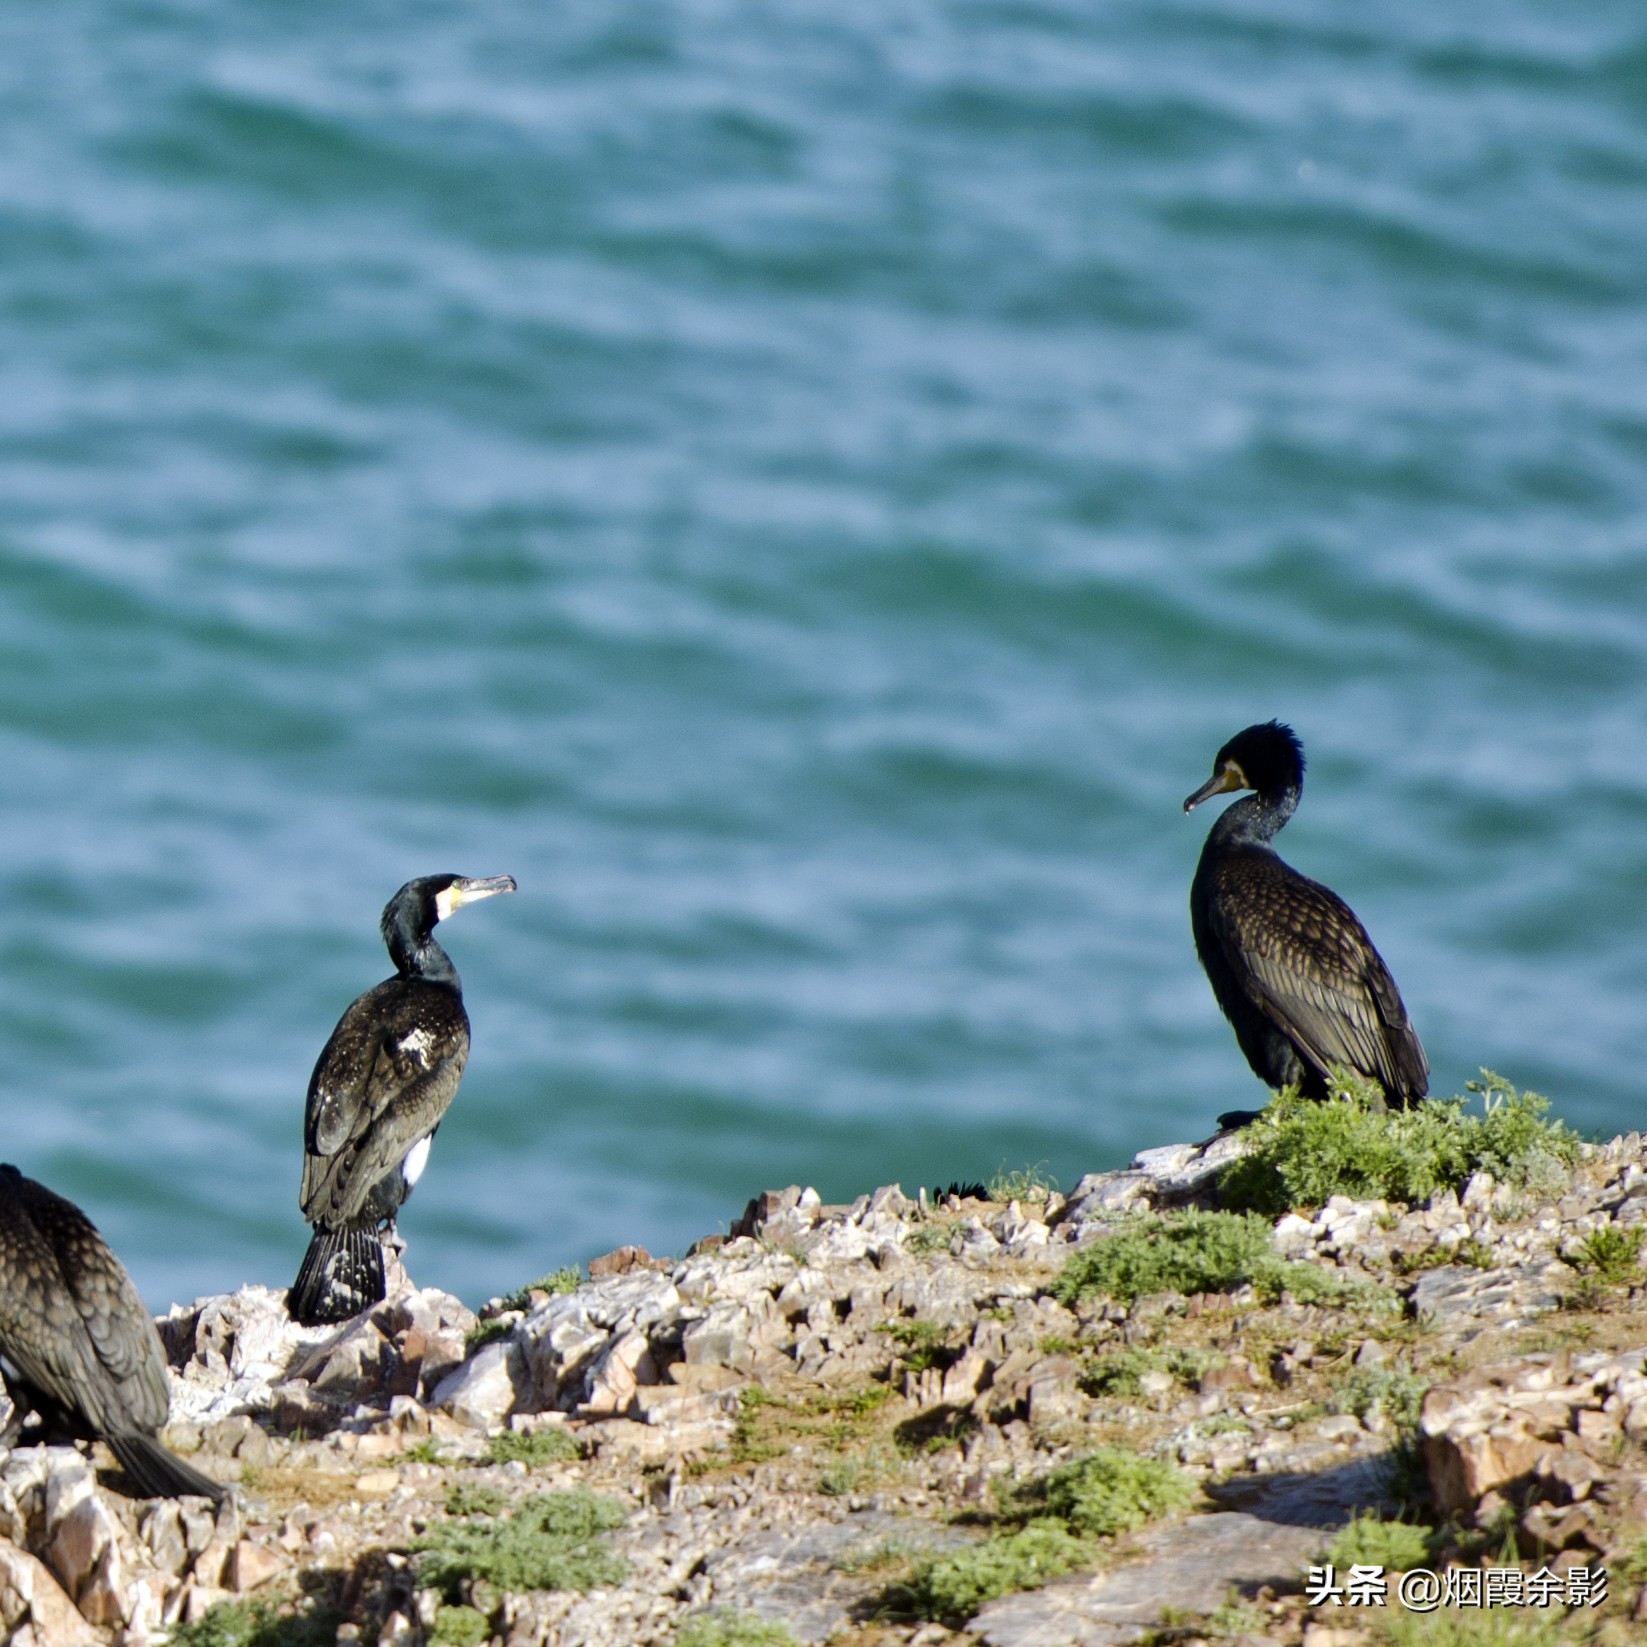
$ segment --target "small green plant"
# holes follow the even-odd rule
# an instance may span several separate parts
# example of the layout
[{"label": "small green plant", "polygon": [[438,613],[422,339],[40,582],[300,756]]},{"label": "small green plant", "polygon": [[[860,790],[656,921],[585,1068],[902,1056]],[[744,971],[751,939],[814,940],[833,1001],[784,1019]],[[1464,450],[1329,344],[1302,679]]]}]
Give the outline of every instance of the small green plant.
[{"label": "small green plant", "polygon": [[1056,1521],[1036,1521],[1017,1532],[993,1535],[975,1546],[919,1561],[908,1582],[893,1587],[886,1598],[889,1612],[961,1625],[991,1599],[1044,1584],[1048,1580],[1093,1564],[1098,1552],[1094,1544],[1076,1537]]},{"label": "small green plant", "polygon": [[675,1647],[797,1647],[796,1637],[781,1623],[764,1619],[752,1612],[739,1609],[719,1608],[689,1618],[675,1635]]},{"label": "small green plant", "polygon": [[494,1516],[504,1509],[508,1501],[505,1494],[496,1488],[485,1484],[461,1482],[449,1488],[445,1500],[446,1514],[456,1517],[479,1516]]},{"label": "small green plant", "polygon": [[1047,1201],[1058,1188],[1058,1181],[1046,1171],[1048,1163],[1043,1161],[1033,1166],[1007,1172],[1003,1163],[987,1186],[987,1198],[992,1202],[1005,1203],[1013,1201],[1038,1203]]},{"label": "small green plant", "polygon": [[1259,1215],[1195,1211],[1139,1218],[1107,1238],[1094,1241],[1071,1255],[1047,1291],[1068,1306],[1089,1295],[1106,1295],[1126,1304],[1156,1292],[1224,1292],[1250,1283],[1266,1299],[1275,1300],[1284,1293],[1303,1303],[1328,1303],[1397,1308],[1396,1299],[1373,1283],[1284,1259],[1274,1250],[1270,1221]]},{"label": "small green plant", "polygon": [[1547,1611],[1502,1608],[1472,1609],[1442,1608],[1428,1615],[1393,1607],[1378,1619],[1379,1640],[1389,1647],[1560,1647],[1564,1636],[1558,1625],[1564,1611],[1559,1605]]},{"label": "small green plant", "polygon": [[581,1449],[577,1440],[563,1428],[547,1426],[530,1432],[504,1431],[490,1438],[484,1462],[491,1464],[502,1464],[518,1461],[531,1468],[575,1460],[581,1456]]},{"label": "small green plant", "polygon": [[319,1607],[282,1614],[274,1602],[260,1598],[247,1601],[235,1600],[216,1604],[196,1623],[180,1625],[169,1636],[173,1647],[331,1647],[339,1620],[331,1610]]},{"label": "small green plant", "polygon": [[432,1647],[479,1647],[490,1638],[493,1632],[490,1619],[487,1614],[471,1606],[442,1606],[438,1608],[433,1625],[427,1638]]},{"label": "small green plant", "polygon": [[580,1490],[540,1494],[524,1500],[507,1519],[458,1521],[434,1524],[412,1547],[421,1552],[417,1580],[422,1587],[438,1589],[449,1604],[465,1601],[467,1586],[482,1580],[506,1591],[579,1590],[622,1582],[629,1565],[607,1547],[601,1535],[623,1524],[627,1514],[619,1501]]},{"label": "small green plant", "polygon": [[403,1462],[439,1465],[445,1462],[439,1445],[433,1437],[424,1437],[405,1450],[400,1456]]},{"label": "small green plant", "polygon": [[1204,1618],[1205,1631],[1214,1636],[1261,1636],[1266,1633],[1270,1620],[1260,1609],[1237,1592],[1233,1592],[1228,1599]]},{"label": "small green plant", "polygon": [[1626,1285],[1641,1280],[1641,1248],[1646,1231],[1641,1225],[1626,1229],[1614,1224],[1606,1224],[1589,1233],[1581,1242],[1578,1250],[1567,1263],[1606,1286]]},{"label": "small green plant", "polygon": [[855,1494],[874,1481],[888,1475],[897,1463],[881,1447],[873,1447],[861,1452],[843,1456],[820,1471],[817,1489],[826,1496],[845,1497]]},{"label": "small green plant", "polygon": [[884,1323],[877,1330],[887,1335],[899,1346],[900,1356],[906,1367],[916,1372],[949,1365],[954,1358],[948,1347],[949,1329],[942,1324],[929,1320],[913,1319]]},{"label": "small green plant", "polygon": [[465,1356],[470,1356],[486,1345],[508,1337],[516,1323],[513,1319],[499,1316],[482,1320],[465,1335]]},{"label": "small green plant", "polygon": [[957,1224],[953,1221],[935,1220],[914,1226],[904,1238],[904,1250],[913,1256],[928,1257],[940,1252],[948,1252]]},{"label": "small green plant", "polygon": [[1039,1506],[1039,1513],[1055,1518],[1076,1534],[1092,1537],[1113,1537],[1186,1505],[1195,1494],[1190,1479],[1173,1465],[1117,1447],[1105,1447],[1061,1465],[1036,1482],[1028,1484],[1019,1495],[1023,1504]]},{"label": "small green plant", "polygon": [[1332,1400],[1332,1411],[1364,1420],[1375,1411],[1381,1411],[1397,1429],[1412,1430],[1416,1427],[1423,1398],[1430,1386],[1430,1380],[1412,1372],[1403,1364],[1352,1368],[1335,1390]]},{"label": "small green plant", "polygon": [[1294,1089],[1279,1094],[1249,1128],[1250,1152],[1223,1172],[1218,1185],[1221,1205],[1275,1217],[1295,1207],[1322,1205],[1333,1195],[1414,1203],[1425,1201],[1441,1190],[1461,1188],[1475,1171],[1488,1171],[1498,1182],[1534,1187],[1552,1182],[1579,1154],[1583,1143],[1564,1123],[1547,1121],[1548,1101],[1533,1093],[1521,1093],[1488,1070],[1468,1087],[1482,1100],[1482,1114],[1466,1113],[1471,1099],[1431,1100],[1407,1111],[1388,1112],[1377,1084],[1340,1070],[1334,1072],[1334,1097],[1326,1101],[1302,1099]]},{"label": "small green plant", "polygon": [[1326,1559],[1336,1567],[1347,1569],[1354,1565],[1372,1565],[1395,1571],[1407,1571],[1424,1566],[1430,1557],[1432,1536],[1428,1529],[1408,1522],[1381,1519],[1375,1511],[1365,1511],[1341,1530],[1328,1547]]},{"label": "small green plant", "polygon": [[899,1538],[887,1538],[865,1546],[860,1546],[847,1552],[834,1562],[835,1570],[848,1573],[883,1572],[893,1569],[909,1567],[919,1553],[909,1541]]},{"label": "small green plant", "polygon": [[502,1311],[527,1311],[532,1307],[530,1294],[541,1291],[552,1296],[574,1292],[583,1284],[583,1272],[579,1266],[565,1266],[539,1279],[501,1299]]}]

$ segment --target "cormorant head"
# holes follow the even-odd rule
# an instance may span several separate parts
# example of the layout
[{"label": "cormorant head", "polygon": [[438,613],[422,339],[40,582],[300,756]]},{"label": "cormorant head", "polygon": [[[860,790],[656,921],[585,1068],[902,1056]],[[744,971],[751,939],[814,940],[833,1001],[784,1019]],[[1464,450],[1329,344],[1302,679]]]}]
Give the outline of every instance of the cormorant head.
[{"label": "cormorant head", "polygon": [[385,941],[394,953],[396,934],[425,939],[436,924],[464,905],[496,894],[516,891],[516,882],[509,876],[473,878],[450,874],[440,874],[415,879],[405,884],[393,897],[383,911],[381,926]]},{"label": "cormorant head", "polygon": [[1290,791],[1295,794],[1301,789],[1305,765],[1302,744],[1291,728],[1277,720],[1248,727],[1230,739],[1216,755],[1212,778],[1183,802],[1185,813],[1216,794],[1252,789],[1264,800],[1276,800]]}]

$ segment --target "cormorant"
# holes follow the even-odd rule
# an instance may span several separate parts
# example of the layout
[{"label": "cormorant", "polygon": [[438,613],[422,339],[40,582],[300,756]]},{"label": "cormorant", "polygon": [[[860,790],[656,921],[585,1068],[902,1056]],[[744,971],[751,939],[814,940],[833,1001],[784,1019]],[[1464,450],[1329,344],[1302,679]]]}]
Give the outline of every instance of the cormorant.
[{"label": "cormorant", "polygon": [[1253,1071],[1273,1089],[1295,1084],[1307,1097],[1326,1098],[1328,1067],[1336,1064],[1380,1083],[1391,1107],[1408,1108],[1427,1095],[1428,1063],[1392,977],[1358,918],[1333,891],[1290,868],[1270,845],[1297,807],[1305,771],[1302,744],[1289,726],[1273,721],[1248,727],[1225,744],[1215,759],[1212,778],[1183,802],[1186,813],[1213,795],[1238,790],[1255,791],[1227,808],[1210,830],[1193,881],[1190,899],[1195,945],[1214,992]]},{"label": "cormorant", "polygon": [[371,1306],[386,1295],[381,1230],[393,1238],[396,1214],[425,1167],[432,1137],[457,1091],[471,1038],[457,970],[431,933],[436,924],[464,904],[517,889],[511,876],[476,879],[447,874],[413,879],[398,891],[382,912],[381,931],[397,974],[358,997],[342,1016],[316,1063],[308,1088],[300,1208],[315,1231],[288,1300],[290,1314],[304,1325],[341,1321]]},{"label": "cormorant", "polygon": [[104,1440],[145,1497],[200,1495],[220,1503],[228,1490],[173,1454],[155,1438],[170,1414],[167,1362],[156,1327],[126,1270],[79,1208],[7,1164],[0,1166],[0,1366],[16,1409],[0,1444],[10,1442],[32,1409],[48,1433]]}]

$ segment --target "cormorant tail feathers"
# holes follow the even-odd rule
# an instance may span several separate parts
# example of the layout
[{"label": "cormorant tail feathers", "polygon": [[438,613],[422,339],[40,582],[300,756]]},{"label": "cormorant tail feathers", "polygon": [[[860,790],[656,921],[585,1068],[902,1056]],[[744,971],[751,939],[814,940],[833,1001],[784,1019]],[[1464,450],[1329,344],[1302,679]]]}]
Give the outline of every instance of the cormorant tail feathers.
[{"label": "cormorant tail feathers", "polygon": [[297,1277],[288,1295],[288,1310],[293,1319],[303,1325],[328,1324],[350,1319],[383,1299],[386,1291],[383,1253],[375,1221],[345,1225],[333,1231],[317,1226]]},{"label": "cormorant tail feathers", "polygon": [[105,1436],[107,1444],[145,1497],[201,1496],[220,1504],[229,1491],[225,1485],[206,1476],[185,1462],[152,1437],[133,1432]]}]

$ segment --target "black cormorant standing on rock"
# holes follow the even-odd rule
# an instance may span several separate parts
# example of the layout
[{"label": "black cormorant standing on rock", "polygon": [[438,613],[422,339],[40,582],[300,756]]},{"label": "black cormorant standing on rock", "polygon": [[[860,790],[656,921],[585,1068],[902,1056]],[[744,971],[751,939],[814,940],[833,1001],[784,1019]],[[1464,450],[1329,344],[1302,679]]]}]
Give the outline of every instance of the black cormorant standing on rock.
[{"label": "black cormorant standing on rock", "polygon": [[1186,813],[1216,793],[1254,790],[1225,810],[1209,832],[1192,885],[1191,908],[1195,945],[1214,992],[1253,1071],[1274,1089],[1296,1084],[1307,1097],[1326,1098],[1329,1065],[1338,1065],[1380,1083],[1391,1107],[1408,1108],[1427,1094],[1428,1064],[1394,981],[1358,918],[1334,892],[1289,867],[1270,844],[1298,805],[1304,774],[1303,748],[1291,728],[1275,721],[1242,730],[1218,752],[1211,779],[1183,802]]},{"label": "black cormorant standing on rock", "polygon": [[199,1496],[220,1502],[228,1490],[175,1456],[156,1437],[168,1419],[170,1394],[166,1359],[156,1327],[126,1270],[80,1209],[9,1165],[0,1165],[0,1366],[16,1409],[4,1440],[9,1442],[31,1410],[49,1433],[105,1441],[144,1496]]},{"label": "black cormorant standing on rock", "polygon": [[385,1297],[382,1230],[392,1233],[396,1215],[425,1166],[432,1137],[456,1093],[469,1049],[470,1033],[457,970],[431,933],[435,925],[464,904],[516,889],[511,876],[474,879],[447,874],[414,879],[399,890],[383,911],[381,930],[397,974],[357,998],[345,1012],[319,1057],[308,1088],[305,1124],[305,1159],[299,1206],[315,1232],[288,1301],[292,1317],[305,1325],[345,1320]]}]

